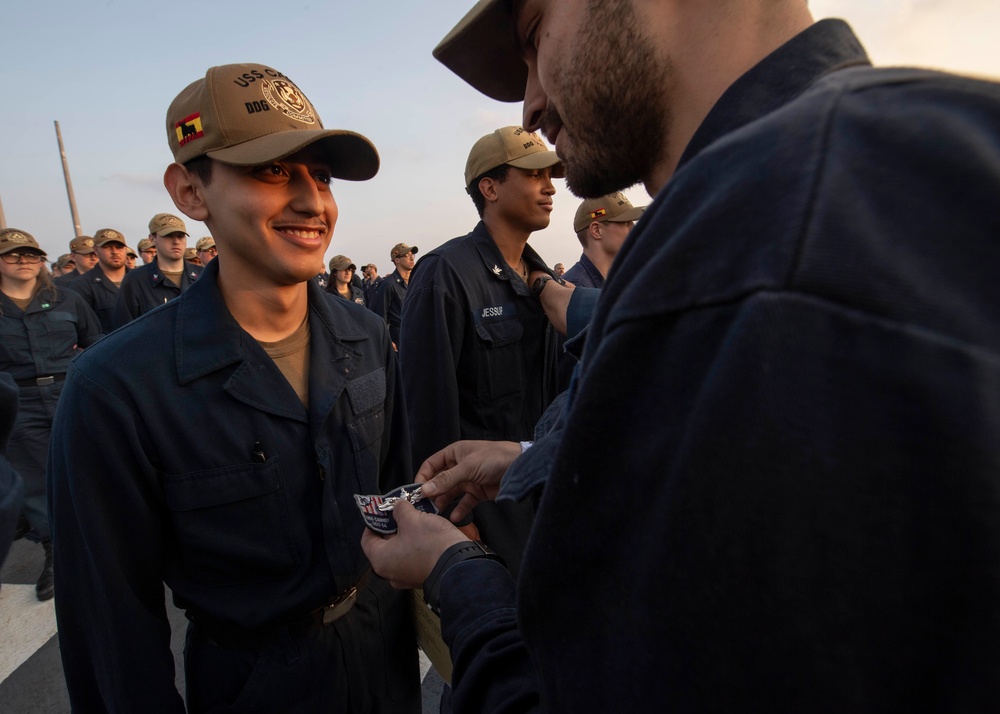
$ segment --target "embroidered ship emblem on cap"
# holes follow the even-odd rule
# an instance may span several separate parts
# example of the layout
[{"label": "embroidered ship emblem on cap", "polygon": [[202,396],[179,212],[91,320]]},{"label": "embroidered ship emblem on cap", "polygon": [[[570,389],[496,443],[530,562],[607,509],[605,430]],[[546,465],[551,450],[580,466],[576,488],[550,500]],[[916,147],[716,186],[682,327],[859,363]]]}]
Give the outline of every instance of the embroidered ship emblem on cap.
[{"label": "embroidered ship emblem on cap", "polygon": [[284,80],[263,80],[261,84],[263,95],[270,105],[290,118],[303,123],[310,124],[316,123],[315,116],[308,101],[294,85]]}]

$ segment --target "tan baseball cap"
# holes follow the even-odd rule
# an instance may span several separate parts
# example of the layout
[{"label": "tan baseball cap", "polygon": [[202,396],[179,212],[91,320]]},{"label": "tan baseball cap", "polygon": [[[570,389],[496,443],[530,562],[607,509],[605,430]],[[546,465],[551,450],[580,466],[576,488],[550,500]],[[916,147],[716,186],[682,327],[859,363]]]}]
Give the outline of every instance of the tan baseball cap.
[{"label": "tan baseball cap", "polygon": [[155,235],[161,237],[168,235],[175,232],[181,232],[188,236],[184,222],[178,217],[174,215],[165,213],[161,213],[154,216],[149,223],[149,236]]},{"label": "tan baseball cap", "polygon": [[410,246],[404,243],[399,243],[392,248],[390,254],[391,259],[395,259],[403,256],[411,252],[415,255],[418,253],[418,247],[414,246]]},{"label": "tan baseball cap", "polygon": [[350,259],[343,255],[336,255],[329,261],[329,268],[331,272],[338,270],[343,270],[349,268],[356,271],[356,265],[352,263]]},{"label": "tan baseball cap", "polygon": [[137,248],[139,252],[154,250],[155,248],[151,239],[149,238],[143,238],[138,241]]},{"label": "tan baseball cap", "polygon": [[512,19],[509,9],[509,0],[480,0],[434,49],[433,55],[449,69],[480,92],[498,101],[513,102],[523,100],[527,78],[527,68],[515,43]]},{"label": "tan baseball cap", "polygon": [[126,245],[126,254],[131,257],[134,258],[138,258],[136,251],[132,248]]},{"label": "tan baseball cap", "polygon": [[75,267],[75,261],[74,257],[71,253],[61,255],[56,262],[56,268],[60,270],[65,269],[68,264],[73,264]]},{"label": "tan baseball cap", "polygon": [[5,254],[15,250],[27,248],[39,253],[44,257],[48,256],[41,248],[33,236],[25,231],[13,228],[0,229],[0,254]]},{"label": "tan baseball cap", "polygon": [[618,192],[596,198],[584,200],[576,211],[574,222],[574,231],[579,232],[594,222],[619,222],[623,223],[638,220],[644,213],[646,207],[635,207],[623,193]]},{"label": "tan baseball cap", "polygon": [[507,126],[499,129],[481,138],[473,145],[468,158],[465,171],[465,184],[467,189],[475,179],[488,171],[504,164],[524,169],[532,170],[552,167],[552,177],[563,177],[561,161],[556,153],[548,149],[541,137],[518,126]]},{"label": "tan baseball cap", "polygon": [[104,228],[96,232],[93,240],[95,246],[99,247],[110,242],[117,242],[126,245],[125,237],[119,232],[113,229]]},{"label": "tan baseball cap", "polygon": [[95,252],[95,246],[94,239],[89,236],[78,236],[69,242],[70,252],[80,254],[87,254]]},{"label": "tan baseball cap", "polygon": [[206,236],[199,239],[196,244],[196,252],[201,252],[209,249],[210,248],[215,247],[215,242],[213,236]]},{"label": "tan baseball cap", "polygon": [[281,159],[319,141],[334,178],[350,180],[368,180],[378,172],[379,156],[373,144],[364,136],[348,130],[326,130],[310,101],[286,75],[265,65],[247,63],[211,67],[203,78],[192,83],[175,98],[168,109],[166,123],[169,144],[176,162],[183,163],[203,155],[226,164],[238,166],[254,166]]},{"label": "tan baseball cap", "polygon": [[196,249],[192,247],[189,247],[184,250],[183,259],[189,261],[193,260],[198,258]]}]

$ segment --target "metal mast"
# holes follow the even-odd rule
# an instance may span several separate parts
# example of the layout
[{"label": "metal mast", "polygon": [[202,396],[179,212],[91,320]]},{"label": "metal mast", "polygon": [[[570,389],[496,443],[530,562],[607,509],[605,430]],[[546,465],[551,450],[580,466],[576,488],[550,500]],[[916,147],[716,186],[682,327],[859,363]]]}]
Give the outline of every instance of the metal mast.
[{"label": "metal mast", "polygon": [[63,143],[59,122],[56,120],[54,123],[59,147],[67,193],[74,226],[74,236],[82,236],[82,231],[70,177],[67,158]]}]

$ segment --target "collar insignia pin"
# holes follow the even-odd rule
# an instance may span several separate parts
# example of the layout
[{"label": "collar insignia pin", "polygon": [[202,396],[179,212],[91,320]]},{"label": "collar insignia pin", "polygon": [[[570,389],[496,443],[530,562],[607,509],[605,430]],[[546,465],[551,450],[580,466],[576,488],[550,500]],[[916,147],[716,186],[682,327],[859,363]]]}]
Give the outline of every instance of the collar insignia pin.
[{"label": "collar insignia pin", "polygon": [[494,265],[492,269],[493,273],[497,276],[501,276],[502,270],[496,265]]}]

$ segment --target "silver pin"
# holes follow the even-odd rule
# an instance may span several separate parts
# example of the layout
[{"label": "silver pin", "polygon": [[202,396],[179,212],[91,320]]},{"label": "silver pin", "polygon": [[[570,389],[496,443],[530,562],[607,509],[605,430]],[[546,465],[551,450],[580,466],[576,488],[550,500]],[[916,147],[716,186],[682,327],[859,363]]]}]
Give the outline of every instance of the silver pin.
[{"label": "silver pin", "polygon": [[396,502],[403,500],[413,504],[423,500],[422,487],[419,487],[410,492],[404,492],[400,497],[388,497],[377,507],[380,512],[388,512],[393,510]]}]

